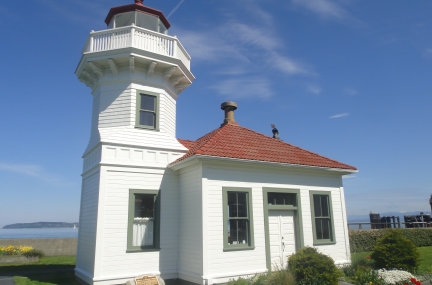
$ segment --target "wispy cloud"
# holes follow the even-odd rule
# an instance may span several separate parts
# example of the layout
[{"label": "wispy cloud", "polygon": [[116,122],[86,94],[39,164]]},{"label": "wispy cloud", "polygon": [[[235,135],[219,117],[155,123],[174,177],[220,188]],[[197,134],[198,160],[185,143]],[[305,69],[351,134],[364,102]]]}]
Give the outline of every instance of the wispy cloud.
[{"label": "wispy cloud", "polygon": [[327,0],[292,0],[292,4],[305,8],[314,13],[323,19],[333,19],[341,21],[349,22],[360,25],[358,24],[364,25],[363,23],[352,15],[345,9],[335,1]]},{"label": "wispy cloud", "polygon": [[45,171],[43,167],[39,165],[31,164],[19,164],[1,163],[0,161],[0,171],[5,171],[12,172],[31,177],[41,180],[45,182],[58,185],[59,184],[64,185],[69,183],[64,181],[60,178],[55,175]]},{"label": "wispy cloud", "polygon": [[320,86],[313,85],[309,85],[311,86],[307,86],[306,90],[310,93],[312,93],[318,95],[322,92],[322,88],[318,87]]},{"label": "wispy cloud", "polygon": [[426,49],[424,52],[424,57],[428,58],[432,58],[432,48],[428,48],[430,49]]},{"label": "wispy cloud", "polygon": [[344,89],[345,93],[347,93],[349,95],[357,95],[358,93],[358,91],[354,89],[350,88],[346,88]]},{"label": "wispy cloud", "polygon": [[265,79],[259,78],[242,78],[240,79],[233,79],[223,80],[214,85],[208,88],[216,90],[219,94],[224,96],[228,99],[236,99],[240,98],[249,97],[261,98],[263,99],[272,96],[271,85],[269,81]]},{"label": "wispy cloud", "polygon": [[340,113],[342,114],[338,114],[328,117],[331,119],[333,119],[345,117],[349,115],[349,113]]},{"label": "wispy cloud", "polygon": [[[264,65],[267,69],[273,69],[288,75],[294,75],[298,74],[309,75],[314,75],[308,66],[295,59],[289,57],[280,53],[279,50],[283,45],[280,38],[273,35],[269,35],[268,30],[240,23],[235,23],[231,22],[220,27],[216,31],[196,32],[179,30],[179,37],[194,60],[207,61],[236,60],[248,65],[256,66],[261,72]],[[235,33],[225,32],[232,30],[229,26],[237,26]]]}]

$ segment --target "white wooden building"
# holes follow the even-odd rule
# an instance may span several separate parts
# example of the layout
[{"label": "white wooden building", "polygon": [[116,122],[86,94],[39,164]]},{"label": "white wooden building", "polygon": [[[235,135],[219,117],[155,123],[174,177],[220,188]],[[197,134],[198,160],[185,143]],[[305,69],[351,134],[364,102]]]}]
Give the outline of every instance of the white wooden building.
[{"label": "white wooden building", "polygon": [[176,102],[178,95],[195,80],[190,70],[190,57],[177,38],[168,35],[169,24],[162,12],[142,5],[142,1],[136,0],[134,4],[112,8],[106,18],[107,30],[90,33],[76,72],[77,78],[92,89],[93,107],[90,141],[84,155],[76,276],[85,284],[123,284],[134,277],[145,274],[161,275],[168,283],[175,282],[205,284],[223,283],[233,278],[268,271],[274,263],[285,265],[288,256],[303,246],[313,246],[332,257],[336,263],[346,263],[350,256],[342,175],[358,171],[353,167],[330,159],[240,126],[235,122],[234,111],[237,107],[234,102],[225,102],[222,107],[225,111],[225,120],[221,126],[195,141],[176,139]]}]

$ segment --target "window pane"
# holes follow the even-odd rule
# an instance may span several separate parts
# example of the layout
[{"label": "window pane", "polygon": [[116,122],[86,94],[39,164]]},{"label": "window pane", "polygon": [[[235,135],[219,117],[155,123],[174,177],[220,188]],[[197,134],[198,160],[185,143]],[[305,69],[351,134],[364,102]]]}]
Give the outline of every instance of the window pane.
[{"label": "window pane", "polygon": [[323,235],[323,239],[330,239],[330,223],[329,219],[322,219],[322,225]]},{"label": "window pane", "polygon": [[134,217],[137,218],[154,218],[154,199],[155,195],[143,194],[135,194],[135,213]]},{"label": "window pane", "polygon": [[248,244],[249,235],[248,220],[234,220],[232,219],[228,221],[229,230],[228,233],[228,243],[231,244]]},{"label": "window pane", "polygon": [[232,217],[237,217],[237,211],[238,213],[237,204],[237,193],[233,192],[228,192],[228,206],[229,210],[228,211],[229,215],[227,216]]},{"label": "window pane", "polygon": [[134,214],[133,227],[133,232],[132,245],[135,246],[153,245],[154,227],[154,201],[155,195],[145,194],[135,194]]},{"label": "window pane", "polygon": [[325,195],[321,196],[321,202],[322,216],[325,217],[329,217],[329,209],[328,196],[323,196]]},{"label": "window pane", "polygon": [[320,204],[321,196],[319,195],[313,195],[314,205],[314,211],[315,217],[320,217],[322,216],[321,209],[321,202]]},{"label": "window pane", "polygon": [[248,216],[247,209],[247,193],[237,193],[238,200],[238,207],[237,216],[240,217],[246,217]]},{"label": "window pane", "polygon": [[156,97],[147,95],[141,95],[141,104],[140,109],[152,111],[155,111],[155,107]]},{"label": "window pane", "polygon": [[140,112],[140,120],[139,124],[141,125],[154,127],[155,129],[155,114],[151,112],[141,111]]},{"label": "window pane", "polygon": [[291,205],[296,206],[296,194],[288,193],[268,193],[268,201],[269,205]]},{"label": "window pane", "polygon": [[321,239],[323,238],[322,225],[322,220],[320,219],[315,219],[316,233],[316,237],[317,239]]}]

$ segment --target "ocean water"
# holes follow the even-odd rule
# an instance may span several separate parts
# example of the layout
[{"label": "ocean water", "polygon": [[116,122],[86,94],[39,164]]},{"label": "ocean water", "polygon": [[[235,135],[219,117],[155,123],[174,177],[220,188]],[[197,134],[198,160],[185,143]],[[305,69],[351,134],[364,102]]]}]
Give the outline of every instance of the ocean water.
[{"label": "ocean water", "polygon": [[78,237],[78,229],[68,228],[32,228],[30,229],[0,229],[0,239],[8,239],[29,238],[74,238]]}]

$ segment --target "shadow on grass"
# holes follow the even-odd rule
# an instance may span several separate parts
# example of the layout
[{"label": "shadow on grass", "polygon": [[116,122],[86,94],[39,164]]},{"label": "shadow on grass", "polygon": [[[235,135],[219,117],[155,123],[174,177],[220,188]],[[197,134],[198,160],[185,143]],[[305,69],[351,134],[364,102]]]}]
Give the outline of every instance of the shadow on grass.
[{"label": "shadow on grass", "polygon": [[31,274],[27,275],[25,274],[21,274],[17,276],[14,276],[14,280],[17,285],[80,285],[76,280],[73,272],[61,273],[53,273],[37,275]]}]

